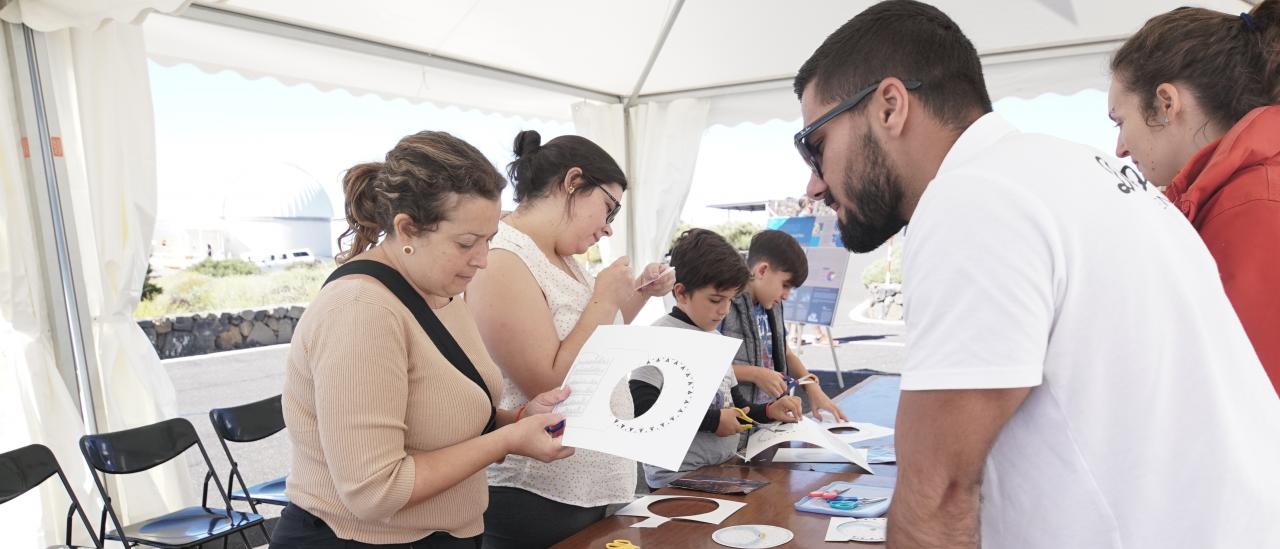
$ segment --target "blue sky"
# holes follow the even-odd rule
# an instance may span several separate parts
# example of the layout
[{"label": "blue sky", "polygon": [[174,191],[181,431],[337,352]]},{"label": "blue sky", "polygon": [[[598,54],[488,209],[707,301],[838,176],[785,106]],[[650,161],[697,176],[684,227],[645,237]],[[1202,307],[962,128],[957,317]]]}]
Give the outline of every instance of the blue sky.
[{"label": "blue sky", "polygon": [[[340,173],[355,163],[380,159],[401,136],[425,129],[445,130],[470,142],[501,168],[510,160],[511,139],[522,129],[537,129],[547,139],[573,131],[572,124],[524,119],[370,96],[356,97],[343,90],[321,91],[309,85],[288,86],[269,78],[250,80],[230,71],[209,75],[189,65],[167,67],[152,63],[150,69],[156,123],[160,220],[213,219],[219,216],[225,192],[242,182],[254,183],[253,174],[274,163],[291,163],[309,173],[326,188],[340,216]],[[693,187],[681,218],[698,225],[717,224],[730,216],[706,205],[800,195],[807,180],[807,169],[791,147],[791,136],[800,125],[798,120],[711,127],[705,132],[695,173]],[[1106,116],[1106,97],[1104,91],[1088,90],[1069,97],[1048,95],[1029,100],[1010,98],[996,102],[996,109],[1022,130],[1051,134],[1091,145],[1109,153],[1113,151],[1116,131]]]}]

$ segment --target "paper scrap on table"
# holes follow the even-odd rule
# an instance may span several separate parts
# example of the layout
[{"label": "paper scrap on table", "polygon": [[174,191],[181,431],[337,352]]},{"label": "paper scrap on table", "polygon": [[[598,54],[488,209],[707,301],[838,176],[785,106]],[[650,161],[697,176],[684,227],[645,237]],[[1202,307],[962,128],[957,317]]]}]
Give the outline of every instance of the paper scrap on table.
[{"label": "paper scrap on table", "polygon": [[[566,417],[563,445],[607,453],[674,471],[679,469],[695,434],[741,344],[739,340],[712,333],[665,327],[609,325],[598,327],[580,351],[563,384],[573,388],[570,397],[555,409]],[[611,396],[620,382],[625,382],[634,370],[646,366],[655,367],[662,373],[663,385],[657,400],[647,412],[638,418],[616,417],[611,408]],[[626,393],[627,408],[631,407],[629,393]]]},{"label": "paper scrap on table", "polygon": [[828,431],[823,425],[807,417],[802,416],[799,422],[767,424],[755,432],[749,437],[744,456],[748,461],[765,449],[782,443],[795,441],[809,443],[832,451],[843,457],[845,461],[855,464],[867,474],[874,474],[867,462],[865,452],[857,452],[847,444]]},{"label": "paper scrap on table", "polygon": [[835,542],[858,541],[865,542],[882,542],[886,540],[887,524],[887,518],[832,518],[829,522],[827,533],[824,542]]},{"label": "paper scrap on table", "polygon": [[[731,515],[746,505],[746,503],[720,499],[688,496],[670,495],[663,496],[657,495],[650,495],[639,498],[616,512],[615,515],[649,517],[645,520],[631,525],[631,527],[642,528],[651,528],[659,526],[671,520],[684,520],[701,522],[711,524],[719,524]],[[697,515],[673,517],[664,517],[651,512],[648,508],[652,503],[668,499],[694,499],[715,502],[719,506],[713,511]]]},{"label": "paper scrap on table", "polygon": [[[776,462],[819,463],[845,463],[850,461],[845,455],[823,448],[795,448],[787,447],[778,449],[772,460]],[[862,461],[867,461],[867,449],[853,448],[854,452],[860,455]]]},{"label": "paper scrap on table", "polygon": [[851,444],[892,435],[895,433],[895,429],[870,423],[848,421],[835,423],[824,422],[820,424],[829,431],[840,428],[849,428],[856,429],[856,432],[840,433],[832,433],[838,438],[847,444]]}]

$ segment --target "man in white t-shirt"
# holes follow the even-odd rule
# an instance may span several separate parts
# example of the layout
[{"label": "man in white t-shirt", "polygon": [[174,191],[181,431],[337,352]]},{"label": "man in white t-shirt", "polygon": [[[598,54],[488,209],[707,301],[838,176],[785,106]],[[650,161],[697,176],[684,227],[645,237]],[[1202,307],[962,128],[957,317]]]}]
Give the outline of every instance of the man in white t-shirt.
[{"label": "man in white t-shirt", "polygon": [[867,9],[831,35],[799,71],[795,82],[806,126],[796,137],[797,148],[814,171],[807,191],[838,209],[842,239],[853,252],[870,251],[907,224],[903,272],[908,344],[897,423],[898,484],[889,516],[889,547],[1102,548],[1280,548],[1280,404],[1225,295],[1210,255],[1183,216],[1137,174],[1091,148],[1044,136],[1020,133],[992,111],[975,49],[951,19],[931,6],[905,0],[890,0]]}]

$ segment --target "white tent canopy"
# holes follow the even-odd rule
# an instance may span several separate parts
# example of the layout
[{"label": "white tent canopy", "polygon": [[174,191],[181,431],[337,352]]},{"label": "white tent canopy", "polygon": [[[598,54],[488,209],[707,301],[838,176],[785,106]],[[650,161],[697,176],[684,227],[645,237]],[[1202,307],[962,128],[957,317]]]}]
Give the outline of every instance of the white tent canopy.
[{"label": "white tent canopy", "polygon": [[[570,120],[570,103],[584,99],[609,103],[664,101],[686,97],[712,97],[708,125],[798,118],[798,108],[789,87],[796,69],[832,30],[874,2],[826,0],[797,3],[778,0],[704,0],[657,2],[610,0],[425,2],[405,0],[358,3],[330,0],[228,0],[204,6],[197,4],[178,17],[153,16],[145,23],[149,56],[164,64],[187,62],[208,70],[230,69],[251,77],[272,76],[286,82],[309,82],[323,89],[335,88],[541,118]],[[1008,96],[1034,97],[1044,93],[1068,94],[1087,88],[1105,88],[1107,54],[1151,16],[1184,4],[1168,0],[997,0],[991,1],[939,0],[932,2],[955,19],[983,56],[993,100]],[[1203,0],[1194,3],[1230,13],[1250,8],[1243,0]]]},{"label": "white tent canopy", "polygon": [[[272,77],[286,83],[309,83],[323,90],[338,89],[540,119],[573,121],[581,134],[600,143],[623,164],[634,185],[614,238],[602,251],[606,260],[626,253],[636,265],[658,259],[678,219],[659,212],[682,210],[691,182],[700,139],[674,136],[674,131],[698,133],[710,125],[797,119],[800,112],[790,84],[795,71],[832,30],[874,2],[830,0],[797,3],[776,0],[674,0],[665,3],[609,0],[427,2],[404,0],[357,3],[334,0],[226,0],[196,3],[176,16],[152,15],[144,25],[149,57],[165,65],[189,63],[208,71],[233,70],[249,78]],[[995,0],[991,1],[935,0],[935,4],[955,19],[980,50],[992,99],[1106,88],[1108,55],[1151,16],[1181,5],[1178,0]],[[1200,5],[1225,11],[1248,10],[1244,0],[1201,0]]]}]

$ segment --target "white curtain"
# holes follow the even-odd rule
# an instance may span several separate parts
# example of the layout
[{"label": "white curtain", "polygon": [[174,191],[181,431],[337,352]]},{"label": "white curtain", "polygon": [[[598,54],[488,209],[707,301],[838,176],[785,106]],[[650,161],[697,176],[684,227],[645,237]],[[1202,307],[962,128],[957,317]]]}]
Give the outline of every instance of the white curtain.
[{"label": "white curtain", "polygon": [[171,13],[190,4],[194,0],[8,0],[0,2],[4,7],[0,11],[0,19],[15,23],[23,23],[37,31],[48,32],[74,28],[95,28],[103,22],[111,20],[125,22],[141,23],[148,13],[155,11]]},{"label": "white curtain", "polygon": [[[99,431],[116,431],[178,416],[174,388],[147,339],[132,318],[144,278],[155,219],[156,199],[154,126],[141,21],[150,10],[171,11],[186,5],[190,0],[14,0],[0,10],[0,18],[44,32],[50,81],[43,83],[46,102],[54,102],[59,124],[50,130],[61,142],[70,204],[79,254],[71,259],[84,279],[87,311],[90,316],[97,369],[91,376]],[[58,279],[35,271],[30,233],[30,196],[23,196],[22,176],[7,160],[0,173],[5,180],[5,239],[1,241],[0,292],[0,333],[6,378],[5,390],[14,394],[0,403],[16,410],[5,414],[4,448],[22,446],[22,436],[52,446],[90,511],[100,507],[75,443],[82,432],[72,397],[55,368],[40,283],[58,285]],[[116,509],[126,523],[189,504],[195,500],[185,458],[142,473],[114,479]],[[9,530],[30,532],[20,546],[37,546],[64,527],[65,506],[41,500],[28,504],[25,529]],[[5,153],[20,149],[0,142]],[[5,82],[4,93],[11,94],[14,84]],[[40,186],[31,186],[28,192],[44,192]],[[12,428],[10,418],[23,422]]]},{"label": "white curtain", "polygon": [[[8,55],[0,55],[0,217],[5,221],[0,227],[0,419],[0,453],[36,443],[51,447],[83,505],[92,517],[100,508],[96,498],[85,497],[94,490],[76,443],[84,431],[75,401],[56,367],[45,293],[57,285],[56,274],[41,272],[40,244],[33,229],[38,226],[33,191],[44,184],[27,179],[18,134],[19,123]],[[5,545],[16,547],[43,547],[63,542],[63,520],[69,501],[61,484],[54,478],[42,484],[40,488],[4,505],[0,518],[0,532],[4,532]],[[76,520],[76,543],[89,544],[81,525]]]},{"label": "white curtain", "polygon": [[[107,432],[137,427],[178,416],[174,386],[150,343],[131,316],[140,299],[155,224],[157,196],[153,115],[142,30],[138,24],[108,21],[93,29],[75,28],[48,34],[53,96],[57,102],[86,290],[88,312],[91,316],[98,369],[95,381],[99,431]],[[186,459],[179,459],[141,474],[112,478],[124,496],[117,499],[125,522],[155,515],[193,502]]]},{"label": "white curtain", "polygon": [[630,239],[632,264],[639,267],[661,259],[666,252],[673,232],[678,223],[690,188],[703,132],[708,120],[708,101],[701,99],[681,99],[666,103],[646,103],[631,107],[630,115],[634,173],[629,174],[633,182],[629,193],[633,204]]},{"label": "white curtain", "polygon": [[[575,133],[598,144],[618,162],[625,172],[627,168],[627,154],[626,131],[623,108],[620,104],[604,104],[584,101],[573,105],[572,110]],[[627,197],[623,197],[624,207],[611,225],[613,230],[613,236],[602,240],[598,244],[602,261],[607,265],[619,257],[626,255],[628,238],[627,225],[633,192],[629,191]],[[628,172],[627,177],[634,180],[634,176]]]}]

